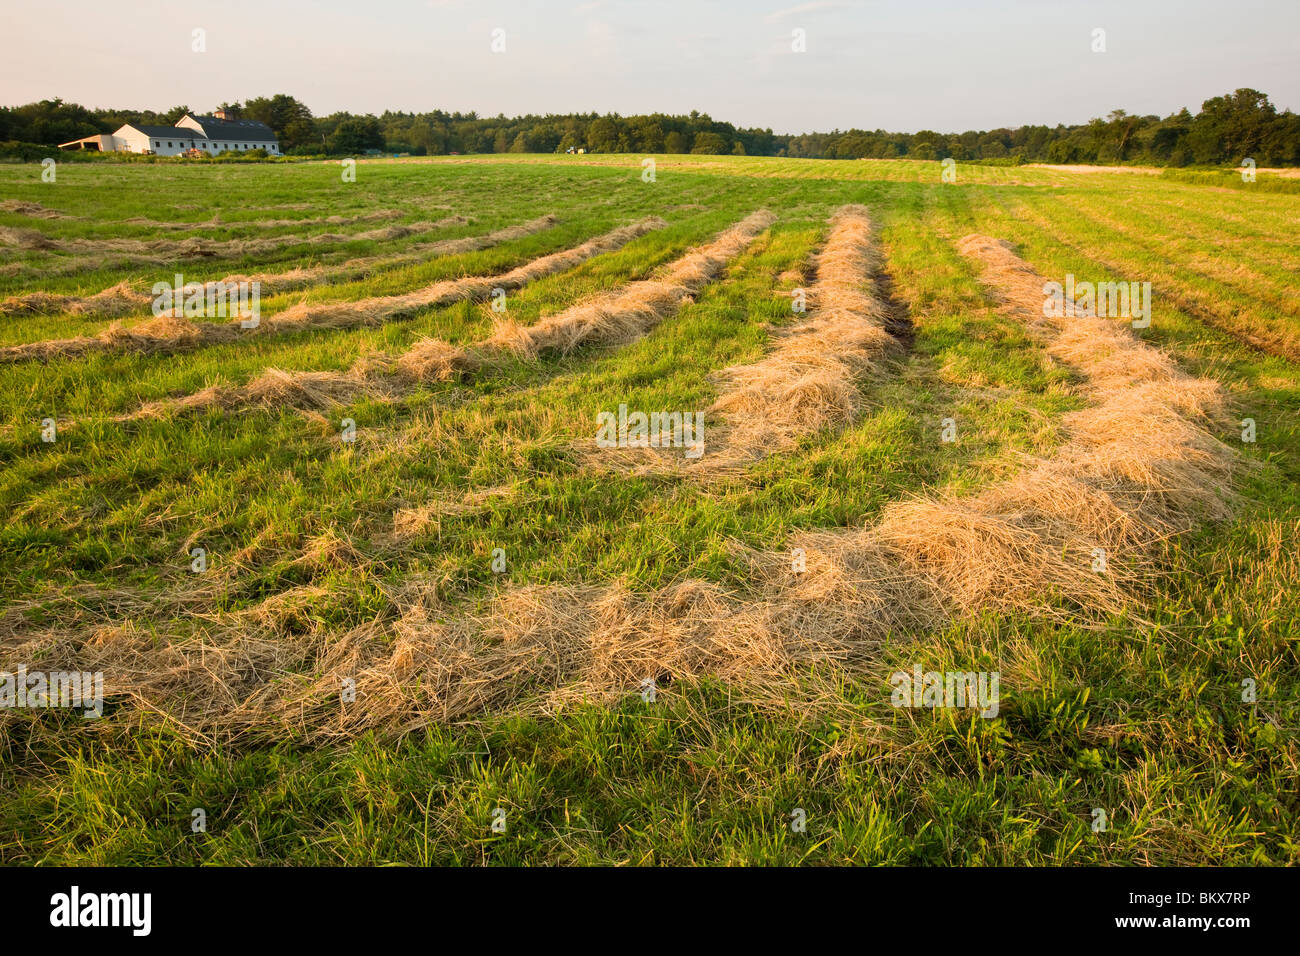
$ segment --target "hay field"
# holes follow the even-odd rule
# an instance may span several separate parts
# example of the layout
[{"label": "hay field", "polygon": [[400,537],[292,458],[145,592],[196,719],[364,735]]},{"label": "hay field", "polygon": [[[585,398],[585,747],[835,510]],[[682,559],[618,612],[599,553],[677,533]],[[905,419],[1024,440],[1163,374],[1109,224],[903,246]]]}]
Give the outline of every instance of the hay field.
[{"label": "hay field", "polygon": [[[659,156],[654,182],[643,181],[641,156],[510,156],[360,162],[352,183],[331,163],[229,166],[63,164],[53,185],[33,166],[0,166],[0,671],[102,673],[103,716],[66,708],[0,709],[0,861],[24,863],[292,863],[1283,864],[1300,862],[1300,556],[1300,192],[1265,171],[1250,185],[1119,170],[959,165],[947,184],[939,163]],[[206,314],[155,315],[154,283],[260,282],[260,322]],[[1067,307],[1044,315],[1044,282],[1151,283],[1150,326]],[[897,706],[893,675],[920,672],[997,674],[997,707]],[[702,440],[607,446],[601,424],[620,409],[702,417]]]}]

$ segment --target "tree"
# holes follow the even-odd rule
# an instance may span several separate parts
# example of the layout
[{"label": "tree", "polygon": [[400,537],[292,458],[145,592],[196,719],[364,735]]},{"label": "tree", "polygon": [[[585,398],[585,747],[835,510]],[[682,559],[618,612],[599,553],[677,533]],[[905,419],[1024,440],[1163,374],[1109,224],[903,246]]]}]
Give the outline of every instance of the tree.
[{"label": "tree", "polygon": [[297,99],[287,94],[277,94],[270,98],[260,97],[249,99],[243,107],[242,117],[265,123],[276,133],[283,151],[303,146],[314,146],[319,140],[311,111]]},{"label": "tree", "polygon": [[1249,156],[1254,157],[1264,143],[1276,116],[1276,111],[1266,95],[1256,90],[1242,87],[1229,96],[1216,97],[1204,102],[1200,113],[1195,117],[1189,138],[1197,161],[1209,163],[1229,162],[1236,163]]},{"label": "tree", "polygon": [[1185,109],[1179,113],[1172,115],[1158,125],[1152,133],[1148,146],[1149,154],[1158,161],[1172,163],[1176,165],[1184,165],[1191,158],[1186,146],[1186,141],[1192,125],[1192,117],[1189,111]]},{"label": "tree", "polygon": [[97,133],[110,132],[117,127],[81,105],[64,103],[62,99],[57,98],[14,108],[0,108],[0,139],[54,145]]},{"label": "tree", "polygon": [[[315,119],[305,105],[287,94],[249,99],[243,106],[242,117],[266,122],[278,135],[282,150],[298,156],[324,151],[386,148],[398,152],[545,152],[582,148],[605,152],[726,154],[842,159],[911,157],[933,159],[1072,162],[1140,161],[1165,165],[1238,163],[1248,156],[1261,166],[1300,165],[1300,117],[1289,111],[1278,111],[1260,91],[1245,88],[1205,101],[1199,114],[1185,109],[1163,119],[1153,115],[1136,116],[1119,109],[1083,125],[1034,125],[987,131],[894,133],[856,129],[777,136],[769,129],[742,129],[698,111],[680,115],[652,114],[625,117],[592,113],[482,117],[474,112],[384,112],[379,118],[340,113]],[[181,105],[162,113],[150,110],[93,109],[52,99],[0,110],[0,139],[50,146],[96,133],[111,133],[124,124],[164,125],[176,122],[190,108]],[[227,111],[239,110],[239,103],[222,103]]]},{"label": "tree", "polygon": [[352,154],[361,153],[368,149],[384,149],[385,141],[378,120],[372,116],[350,117],[341,121],[336,128],[330,142],[330,151],[337,154]]},{"label": "tree", "polygon": [[632,133],[635,142],[634,151],[653,153],[663,152],[665,148],[665,136],[661,124],[650,118],[641,118],[632,126]]},{"label": "tree", "polygon": [[920,131],[916,136],[909,153],[911,157],[920,160],[933,160],[938,158],[938,150],[935,144],[938,134],[930,131]]},{"label": "tree", "polygon": [[1129,144],[1133,134],[1139,123],[1139,118],[1128,114],[1125,110],[1117,109],[1111,112],[1108,118],[1108,126],[1110,134],[1110,139],[1115,151],[1116,158],[1123,161],[1126,157]]},{"label": "tree", "polygon": [[592,122],[587,132],[587,148],[592,151],[609,153],[618,151],[618,144],[619,130],[611,117],[599,117]]},{"label": "tree", "polygon": [[709,154],[718,155],[730,152],[725,138],[719,134],[711,132],[702,132],[696,135],[691,152],[693,154]]}]

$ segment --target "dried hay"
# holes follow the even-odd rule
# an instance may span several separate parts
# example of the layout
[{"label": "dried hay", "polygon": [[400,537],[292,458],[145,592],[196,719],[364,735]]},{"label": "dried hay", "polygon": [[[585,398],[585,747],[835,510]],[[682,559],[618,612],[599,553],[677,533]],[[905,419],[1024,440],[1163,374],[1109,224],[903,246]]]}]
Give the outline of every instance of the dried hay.
[{"label": "dried hay", "polygon": [[516,290],[537,279],[573,268],[595,256],[619,249],[629,241],[665,225],[664,220],[653,218],[619,228],[573,248],[537,258],[504,274],[493,276],[469,276],[458,279],[441,281],[407,294],[372,298],[343,303],[302,303],[266,319],[263,324],[264,331],[294,331],[306,328],[346,328],[374,325],[427,308],[445,306],[459,301],[486,299],[495,289]]},{"label": "dried hay", "polygon": [[[1069,356],[1093,405],[1066,418],[1070,438],[1056,454],[971,497],[940,495],[894,502],[871,527],[797,534],[790,546],[804,550],[805,569],[792,568],[790,552],[736,551],[753,571],[751,588],[737,594],[701,581],[684,581],[644,594],[621,585],[506,586],[480,611],[447,606],[431,583],[412,578],[390,594],[393,616],[332,637],[314,626],[295,631],[245,613],[220,621],[189,641],[139,634],[130,623],[81,636],[62,634],[0,635],[0,657],[8,666],[39,652],[47,667],[104,671],[109,692],[209,740],[245,732],[305,734],[310,739],[349,737],[372,729],[396,734],[528,700],[545,712],[577,700],[610,700],[637,690],[645,679],[776,676],[821,660],[854,666],[869,660],[880,639],[987,610],[1102,623],[1107,615],[1125,610],[1160,538],[1227,513],[1235,455],[1196,424],[1222,400],[1215,384],[1189,378],[1154,350],[1108,323],[1043,322],[1031,314],[1042,295],[1039,281],[1029,295],[1003,285],[1009,311],[1028,316],[1050,349]],[[1008,250],[980,238],[962,245],[994,277],[1029,272]],[[1108,571],[1092,572],[1089,558],[1097,546],[1112,551]],[[356,681],[357,702],[340,704],[343,680]],[[1132,352],[1134,374],[1126,379],[1115,352]]]},{"label": "dried hay", "polygon": [[595,451],[585,444],[581,452],[590,467],[633,473],[677,472],[699,478],[735,471],[765,457],[793,448],[804,437],[829,427],[842,427],[858,415],[862,397],[856,382],[896,348],[897,342],[886,329],[884,305],[876,298],[874,276],[879,268],[868,211],[860,205],[845,205],[831,217],[831,232],[815,263],[817,278],[807,295],[811,310],[806,320],[780,332],[777,346],[765,358],[747,365],[730,367],[717,374],[721,391],[706,416],[711,420],[721,419],[720,438],[706,438],[704,456],[692,460],[654,448],[602,449]]},{"label": "dried hay", "polygon": [[0,201],[0,211],[8,212],[29,217],[48,220],[59,219],[73,219],[77,217],[48,208],[39,203],[26,201],[9,199]]},{"label": "dried hay", "polygon": [[[363,278],[377,270],[422,262],[431,257],[454,255],[485,249],[507,241],[525,237],[552,227],[559,221],[555,215],[548,215],[483,235],[418,243],[408,247],[408,251],[396,255],[353,258],[339,264],[295,268],[277,273],[235,274],[203,284],[204,296],[241,283],[258,283],[262,295],[282,294],[322,283],[336,283]],[[9,297],[0,302],[0,315],[69,313],[109,317],[116,317],[149,305],[155,300],[152,295],[132,290],[128,283],[124,282],[89,297],[57,295],[39,292]],[[453,216],[439,221],[441,226],[462,225],[471,221],[463,216]],[[160,305],[165,309],[170,308],[170,298],[163,298]],[[147,264],[158,264],[151,258]]]},{"label": "dried hay", "polygon": [[313,245],[363,241],[390,241],[424,233],[464,222],[464,218],[458,216],[440,220],[388,226],[351,234],[338,233],[296,234],[268,237],[221,240],[190,238],[178,241],[170,238],[148,239],[115,238],[105,239],[79,238],[56,240],[37,232],[0,227],[0,239],[24,249],[68,252],[87,257],[88,268],[95,258],[109,254],[124,254],[147,257],[147,261],[164,262],[203,257],[239,257],[263,254],[296,245]]},{"label": "dried hay", "polygon": [[[184,412],[213,407],[231,408],[282,404],[305,410],[322,409],[321,398],[341,404],[356,394],[396,396],[413,382],[443,381],[475,372],[484,363],[479,352],[499,347],[501,331],[471,351],[431,338],[420,339],[405,353],[396,357],[377,355],[365,357],[345,373],[285,372],[273,369],[245,387],[214,386],[181,398],[150,403],[125,418],[157,418],[170,412]],[[703,280],[691,279],[689,284],[658,281],[632,283],[625,295],[610,297],[594,308],[581,305],[561,315],[608,315],[598,335],[608,335],[612,329],[648,328],[681,304],[685,289],[698,289]],[[704,249],[690,252],[669,267],[669,276],[703,274],[701,263],[707,263],[707,273],[715,276],[726,262],[771,221],[771,213],[762,212],[751,216]],[[328,311],[314,313],[317,321],[358,322],[383,309],[410,309],[409,297],[402,296],[320,308]],[[588,256],[658,227],[658,220],[648,220],[610,233],[574,250],[559,253],[541,268],[547,272],[557,270],[585,248]],[[553,322],[547,335],[586,336],[576,321]],[[445,293],[445,288],[464,280],[454,280],[411,294],[421,300]],[[511,281],[525,282],[536,273],[535,262],[513,271]],[[470,279],[465,288],[476,288],[490,280]],[[330,384],[324,391],[319,383],[327,378]],[[299,394],[310,403],[298,404]],[[276,328],[274,321],[264,320],[264,324]]]},{"label": "dried hay", "polygon": [[[154,354],[176,352],[207,345],[227,343],[248,336],[293,332],[313,328],[350,328],[378,325],[424,308],[441,306],[469,298],[485,298],[495,288],[517,289],[532,280],[570,268],[598,254],[621,247],[626,242],[664,224],[662,220],[650,219],[612,231],[577,247],[539,258],[499,276],[468,277],[440,282],[408,294],[364,299],[353,302],[300,304],[261,320],[258,326],[245,329],[238,318],[227,324],[189,322],[182,318],[165,315],[130,328],[114,325],[94,336],[42,341],[0,348],[0,362],[79,356],[93,352],[135,352]],[[110,294],[117,297],[114,301],[135,304],[138,299],[125,282],[86,301],[63,296],[77,308]],[[231,276],[222,282],[257,281],[256,277]],[[402,367],[417,367],[418,354]],[[164,307],[169,307],[171,299],[164,299]],[[139,296],[149,303],[151,297]]]},{"label": "dried hay", "polygon": [[866,208],[849,204],[835,212],[827,242],[817,259],[817,278],[808,295],[812,310],[808,319],[785,333],[772,353],[754,364],[728,368],[719,375],[723,387],[711,410],[721,415],[727,429],[720,449],[710,443],[699,465],[705,469],[727,468],[790,449],[804,436],[849,423],[860,410],[860,393],[855,380],[875,367],[897,344],[884,325],[884,308],[875,296],[871,277],[878,267]]},{"label": "dried hay", "polygon": [[45,361],[57,358],[75,357],[97,352],[113,352],[143,354],[167,354],[204,345],[234,341],[238,336],[238,324],[232,326],[191,322],[181,317],[163,315],[129,327],[114,323],[94,336],[44,341],[0,348],[0,362],[13,362],[34,359]]},{"label": "dried hay", "polygon": [[718,275],[728,262],[734,258],[775,220],[775,216],[766,210],[759,210],[721,234],[707,246],[691,251],[671,264],[662,278],[631,283],[621,291],[585,302],[529,326],[507,321],[499,324],[493,336],[483,344],[486,349],[509,351],[526,358],[533,358],[548,350],[567,354],[585,343],[622,344],[639,338],[674,312],[687,300]]}]

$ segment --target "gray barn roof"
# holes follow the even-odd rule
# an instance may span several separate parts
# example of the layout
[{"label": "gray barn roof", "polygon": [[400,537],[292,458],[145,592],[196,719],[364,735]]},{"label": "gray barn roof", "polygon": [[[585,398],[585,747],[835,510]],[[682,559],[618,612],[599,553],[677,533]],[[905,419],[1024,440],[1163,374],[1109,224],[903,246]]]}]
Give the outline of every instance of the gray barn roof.
[{"label": "gray barn roof", "polygon": [[184,127],[125,124],[130,128],[146,134],[151,137],[169,137],[173,139],[187,139],[202,138],[201,134],[194,130]]},{"label": "gray barn roof", "polygon": [[224,120],[209,116],[193,116],[202,128],[203,134],[211,140],[259,142],[276,142],[277,136],[265,123],[253,120]]}]

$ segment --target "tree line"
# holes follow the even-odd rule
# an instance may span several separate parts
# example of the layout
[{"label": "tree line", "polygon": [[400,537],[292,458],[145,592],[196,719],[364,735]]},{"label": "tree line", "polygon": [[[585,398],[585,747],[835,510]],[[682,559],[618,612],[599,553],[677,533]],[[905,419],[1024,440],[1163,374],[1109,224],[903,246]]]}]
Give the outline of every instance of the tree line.
[{"label": "tree line", "polygon": [[[1204,101],[1196,114],[1185,108],[1166,117],[1130,114],[1121,108],[1081,125],[1036,125],[959,133],[834,130],[827,133],[775,134],[771,129],[739,128],[694,110],[688,115],[549,114],[511,117],[440,111],[416,113],[386,111],[380,116],[341,112],[317,118],[298,98],[284,94],[219,105],[236,115],[264,122],[278,134],[282,151],[290,155],[355,155],[371,151],[425,155],[520,152],[673,153],[752,155],[840,159],[879,158],[952,159],[967,161],[1077,163],[1137,163],[1164,166],[1237,164],[1249,156],[1260,166],[1300,165],[1300,115],[1276,109],[1265,94],[1249,88],[1240,90]],[[0,107],[0,143],[51,146],[93,134],[112,132],[124,124],[170,125],[191,109],[181,105],[164,112],[88,108],[55,99],[15,107]]]}]

